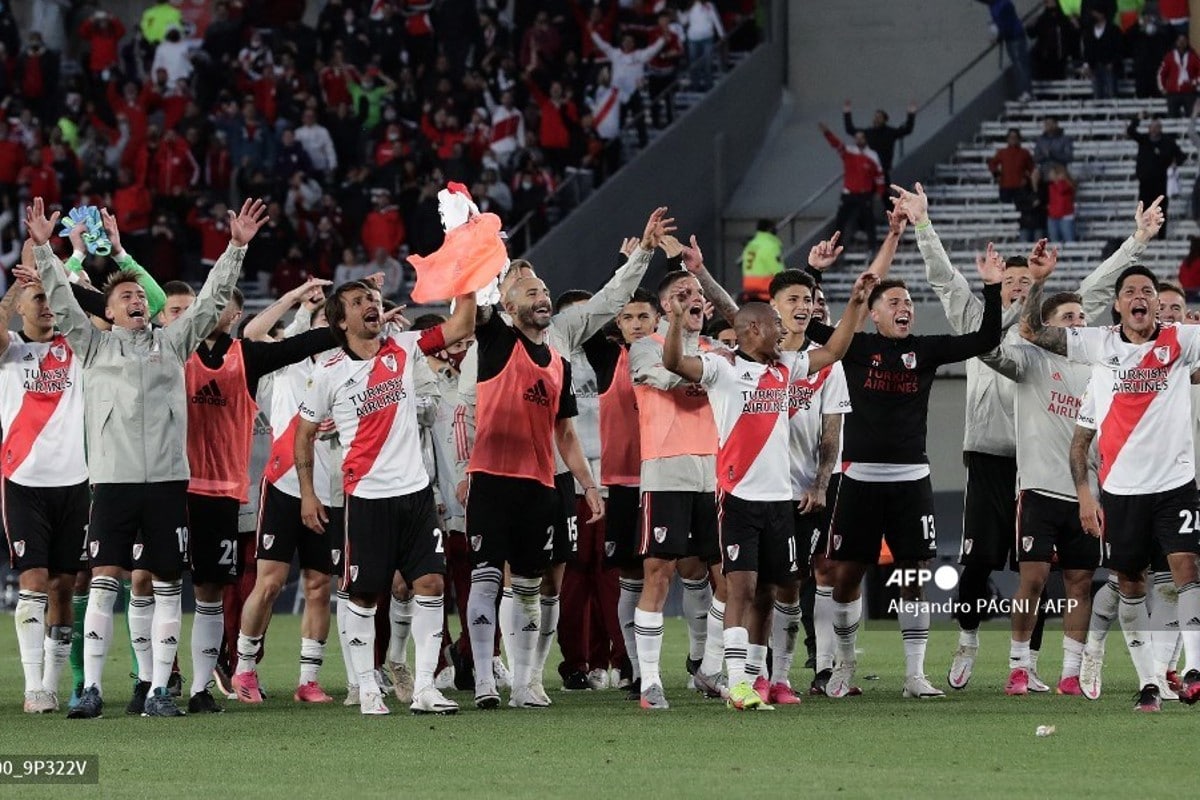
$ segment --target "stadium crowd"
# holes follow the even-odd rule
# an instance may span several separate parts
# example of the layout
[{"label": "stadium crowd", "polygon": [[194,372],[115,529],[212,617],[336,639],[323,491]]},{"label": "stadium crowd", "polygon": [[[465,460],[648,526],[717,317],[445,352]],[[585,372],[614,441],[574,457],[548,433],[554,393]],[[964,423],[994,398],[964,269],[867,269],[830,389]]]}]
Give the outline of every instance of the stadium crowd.
[{"label": "stadium crowd", "polygon": [[[129,249],[161,281],[183,279],[198,285],[223,249],[226,211],[250,196],[266,199],[272,220],[245,269],[252,292],[286,292],[310,277],[333,279],[339,267],[358,269],[433,251],[442,241],[435,194],[448,180],[466,184],[485,209],[498,214],[510,227],[526,218],[535,238],[566,211],[554,191],[567,179],[601,183],[622,163],[622,124],[633,125],[644,146],[647,125],[664,126],[673,118],[672,96],[678,77],[700,92],[711,86],[719,47],[729,34],[752,47],[754,1],[694,2],[580,0],[510,3],[469,0],[335,0],[322,4],[314,26],[304,23],[306,3],[239,0],[157,2],[126,24],[101,3],[72,4],[35,0],[32,28],[19,30],[11,3],[0,7],[0,219],[6,269],[16,262],[20,205],[38,195],[55,208],[105,204],[118,217]],[[388,295],[396,298],[411,279],[388,282]]]}]

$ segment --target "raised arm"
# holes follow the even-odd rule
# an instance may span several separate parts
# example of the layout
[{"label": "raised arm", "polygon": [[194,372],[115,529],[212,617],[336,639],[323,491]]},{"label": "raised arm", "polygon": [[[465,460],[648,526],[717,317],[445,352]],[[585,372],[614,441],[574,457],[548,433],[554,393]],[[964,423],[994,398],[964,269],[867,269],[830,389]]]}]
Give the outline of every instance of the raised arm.
[{"label": "raised arm", "polygon": [[844,357],[865,314],[867,298],[879,279],[874,274],[868,271],[859,276],[855,283],[848,303],[838,324],[822,347],[809,351],[809,374],[817,372]]},{"label": "raised arm", "polygon": [[130,271],[137,275],[137,282],[145,291],[150,318],[154,318],[165,307],[166,299],[165,293],[154,277],[137,262],[122,246],[117,221],[106,208],[102,208],[100,213],[103,226],[112,246],[111,257],[120,269]]},{"label": "raised arm", "polygon": [[1135,233],[1080,283],[1079,289],[1086,321],[1090,324],[1107,323],[1106,314],[1115,299],[1115,283],[1118,276],[1144,252],[1148,243],[1157,235],[1165,220],[1165,216],[1160,206],[1163,199],[1161,195],[1147,208],[1139,201],[1135,214]]},{"label": "raised arm", "polygon": [[311,306],[308,311],[310,316],[317,306],[325,300],[322,287],[331,285],[331,281],[315,278],[311,278],[302,285],[286,293],[247,323],[243,332],[243,338],[252,341],[266,341],[271,330],[287,311],[298,305]]},{"label": "raised arm", "polygon": [[222,311],[229,301],[240,274],[248,243],[267,220],[265,205],[261,200],[246,200],[239,214],[230,213],[230,244],[211,270],[194,303],[176,322],[163,330],[163,336],[181,359],[186,359],[215,327]]},{"label": "raised arm", "polygon": [[941,364],[958,362],[987,353],[997,347],[1001,338],[1001,309],[1000,284],[1003,272],[993,264],[983,263],[981,273],[984,283],[983,295],[984,301],[984,312],[978,330],[958,335],[942,337],[931,337],[931,341],[937,341],[931,354],[936,362]]},{"label": "raised arm", "polygon": [[711,275],[705,267],[703,261],[703,254],[694,234],[690,238],[690,246],[684,246],[682,250],[683,264],[684,268],[698,279],[706,299],[712,304],[717,312],[732,325],[738,310],[737,304],[728,293]]},{"label": "raised arm", "polygon": [[55,314],[57,327],[66,337],[77,355],[85,362],[90,357],[94,343],[101,335],[91,323],[88,316],[73,295],[65,268],[49,246],[48,242],[60,215],[55,211],[48,220],[45,216],[45,207],[42,198],[36,197],[26,211],[26,228],[34,245],[33,253],[39,277],[46,290],[48,301]]},{"label": "raised arm", "polygon": [[[903,211],[914,227],[918,246],[925,264],[926,277],[941,302],[951,329],[958,334],[978,329],[983,313],[983,303],[972,291],[967,279],[952,263],[931,223],[928,211],[928,200],[921,183],[916,183],[912,193],[898,186],[891,187],[900,194],[896,204],[897,211]],[[989,243],[989,254],[995,253]]]},{"label": "raised arm", "polygon": [[1066,328],[1045,325],[1041,311],[1045,281],[1053,271],[1057,256],[1055,251],[1052,258],[1030,261],[1030,272],[1034,281],[1024,302],[1023,322],[1025,338],[1038,346],[1060,355],[1067,356]]},{"label": "raised arm", "polygon": [[850,100],[846,100],[843,105],[843,122],[844,130],[847,135],[852,137],[856,135],[858,129],[854,125],[852,115],[852,105]]}]

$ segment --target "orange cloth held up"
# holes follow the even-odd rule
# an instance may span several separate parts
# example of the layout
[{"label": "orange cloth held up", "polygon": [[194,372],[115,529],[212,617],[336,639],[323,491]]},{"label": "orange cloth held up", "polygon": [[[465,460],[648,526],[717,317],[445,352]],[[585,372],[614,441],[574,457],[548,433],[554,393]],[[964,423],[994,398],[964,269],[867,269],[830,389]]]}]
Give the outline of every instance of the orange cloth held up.
[{"label": "orange cloth held up", "polygon": [[500,238],[501,220],[496,214],[484,213],[470,219],[447,233],[443,245],[436,251],[427,256],[412,255],[407,259],[417,271],[417,280],[411,296],[415,303],[427,303],[444,300],[481,289],[498,276],[509,259],[504,241]]}]

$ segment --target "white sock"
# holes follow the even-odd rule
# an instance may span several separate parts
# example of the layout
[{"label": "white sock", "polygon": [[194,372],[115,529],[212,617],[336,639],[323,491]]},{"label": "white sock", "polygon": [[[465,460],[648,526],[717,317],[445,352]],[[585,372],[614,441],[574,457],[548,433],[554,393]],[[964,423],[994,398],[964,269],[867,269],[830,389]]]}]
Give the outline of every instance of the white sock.
[{"label": "white sock", "polygon": [[[475,677],[476,695],[497,694],[492,664],[492,658],[497,617],[496,599],[499,594],[502,577],[500,570],[489,567],[472,570],[468,605],[469,637],[471,643]],[[512,651],[508,650],[510,663],[512,658]]]},{"label": "white sock", "polygon": [[1079,676],[1084,648],[1084,644],[1064,635],[1063,642],[1063,663],[1061,675],[1062,679]]},{"label": "white sock", "polygon": [[104,664],[112,638],[113,630],[113,607],[120,591],[120,582],[116,578],[100,576],[91,578],[89,598],[84,623],[84,661],[85,687],[95,686],[102,693],[101,683]]},{"label": "white sock", "polygon": [[659,612],[651,612],[636,608],[634,616],[637,655],[639,662],[642,682],[641,687],[644,692],[651,685],[662,686],[659,665],[663,636],[663,614]]},{"label": "white sock", "polygon": [[1129,597],[1120,594],[1119,617],[1121,626],[1129,652],[1138,676],[1139,688],[1155,682],[1154,666],[1149,637],[1149,619],[1144,597]]},{"label": "white sock", "polygon": [[759,676],[766,677],[766,661],[767,647],[764,645],[752,644],[748,644],[747,650],[746,669],[747,678],[754,682]]},{"label": "white sock", "polygon": [[530,684],[538,649],[541,626],[540,589],[541,582],[540,578],[533,578],[513,576],[511,580],[511,586],[513,594],[513,622],[512,629],[514,690],[522,689]]},{"label": "white sock", "polygon": [[147,596],[130,595],[127,611],[127,621],[131,645],[135,655],[139,681],[146,682],[151,681],[153,674],[152,641],[152,627],[155,603],[153,595]]},{"label": "white sock", "polygon": [[347,687],[358,687],[358,679],[349,655],[348,638],[346,634],[347,607],[350,603],[347,591],[336,590],[336,625],[340,648],[346,676]]},{"label": "white sock", "polygon": [[318,674],[323,662],[326,644],[325,640],[318,640],[302,637],[300,649],[300,665],[298,686],[300,686],[317,681]]},{"label": "white sock", "polygon": [[837,657],[839,662],[856,660],[855,650],[857,633],[861,619],[862,609],[862,602],[861,597],[848,603],[833,602],[833,629],[837,644]]},{"label": "white sock", "polygon": [[386,656],[387,662],[402,664],[407,663],[407,646],[411,630],[414,612],[412,598],[402,601],[391,596],[389,604],[389,619],[391,635]]},{"label": "white sock", "polygon": [[771,643],[772,658],[771,675],[771,682],[790,685],[789,677],[795,653],[798,635],[800,628],[801,611],[798,604],[783,604],[775,602],[772,622]]},{"label": "white sock", "polygon": [[18,601],[14,615],[21,662],[24,674],[26,692],[43,690],[43,676],[45,656],[46,616],[48,597],[46,593],[21,590],[18,595]]},{"label": "white sock", "polygon": [[1009,666],[1010,670],[1017,669],[1031,669],[1030,652],[1030,642],[1026,641],[1022,642],[1014,639],[1010,640],[1010,647]]},{"label": "white sock", "polygon": [[538,684],[542,683],[545,666],[555,640],[560,614],[560,596],[541,596],[540,602],[539,635],[534,660],[531,666],[531,681]]},{"label": "white sock", "polygon": [[709,581],[706,577],[699,580],[683,580],[682,607],[683,615],[687,624],[689,637],[689,659],[694,661],[703,659],[705,652],[705,644],[708,633],[708,613],[713,599]]},{"label": "white sock", "polygon": [[912,603],[902,603],[898,615],[905,655],[906,677],[924,676],[924,662],[928,641],[930,622],[929,605],[922,600]]},{"label": "white sock", "polygon": [[235,674],[240,674],[256,671],[257,657],[264,637],[251,637],[239,631],[236,647],[238,658],[238,662],[235,669]]},{"label": "white sock", "polygon": [[360,689],[360,700],[364,702],[368,695],[381,693],[375,676],[374,653],[375,633],[374,620],[377,609],[362,607],[352,602],[348,604],[346,622],[349,653],[357,678],[356,682]]},{"label": "white sock", "polygon": [[834,603],[832,597],[832,586],[816,585],[815,592],[813,614],[813,624],[815,640],[815,672],[820,672],[832,669],[834,660],[835,640],[833,627],[834,613]]},{"label": "white sock", "polygon": [[728,677],[728,684],[731,688],[747,681],[748,639],[748,630],[743,627],[730,627],[723,631],[725,664]]},{"label": "white sock", "polygon": [[[500,598],[498,612],[498,622],[501,632],[501,639],[506,657],[511,668],[514,658],[514,649],[515,645],[512,636],[514,629],[513,624],[513,593],[511,587],[503,587],[500,591]],[[489,645],[487,653],[493,653],[493,645]]]},{"label": "white sock", "polygon": [[1183,638],[1181,634],[1176,640],[1175,650],[1169,663],[1169,671],[1173,672],[1177,672],[1178,664],[1182,654],[1183,644]]},{"label": "white sock", "polygon": [[1120,594],[1115,578],[1110,578],[1095,595],[1093,599],[1089,628],[1085,647],[1086,651],[1098,657],[1103,657],[1105,650],[1105,641],[1114,621],[1118,616]]},{"label": "white sock", "polygon": [[964,629],[960,629],[959,640],[959,646],[975,647],[979,647],[978,629],[968,630]]},{"label": "white sock", "polygon": [[182,592],[182,580],[173,581],[153,581],[153,587],[155,602],[152,624],[152,649],[153,663],[152,690],[166,688],[177,653],[182,630],[181,598]]},{"label": "white sock", "polygon": [[205,691],[217,662],[224,630],[224,622],[223,605],[221,601],[210,603],[197,600],[195,604],[195,612],[191,637],[191,651],[193,674],[191,689],[192,695]]},{"label": "white sock", "polygon": [[638,681],[641,674],[637,651],[636,637],[634,633],[634,620],[635,610],[643,589],[644,581],[639,579],[632,579],[620,578],[619,583],[619,594],[617,610],[618,618],[628,657],[632,667],[632,680]]},{"label": "white sock", "polygon": [[1190,582],[1179,588],[1178,599],[1178,616],[1181,636],[1185,653],[1186,664],[1188,671],[1200,669],[1200,582]]},{"label": "white sock", "polygon": [[45,691],[57,692],[62,668],[67,662],[70,654],[72,637],[72,625],[56,625],[49,628],[48,634],[44,641],[44,647],[45,657],[42,684]]},{"label": "white sock", "polygon": [[432,596],[416,595],[413,599],[413,610],[411,620],[411,626],[414,643],[414,694],[433,685],[434,677],[442,642],[442,630],[444,618],[444,604],[443,597],[439,595]]},{"label": "white sock", "polygon": [[1181,631],[1179,615],[1179,594],[1174,584],[1172,576],[1169,572],[1154,572],[1152,576],[1152,593],[1148,598],[1152,649],[1156,674],[1164,675],[1169,669]]},{"label": "white sock", "polygon": [[721,672],[724,659],[724,616],[726,604],[713,596],[706,617],[706,632],[703,656],[700,671],[706,675],[716,675]]}]

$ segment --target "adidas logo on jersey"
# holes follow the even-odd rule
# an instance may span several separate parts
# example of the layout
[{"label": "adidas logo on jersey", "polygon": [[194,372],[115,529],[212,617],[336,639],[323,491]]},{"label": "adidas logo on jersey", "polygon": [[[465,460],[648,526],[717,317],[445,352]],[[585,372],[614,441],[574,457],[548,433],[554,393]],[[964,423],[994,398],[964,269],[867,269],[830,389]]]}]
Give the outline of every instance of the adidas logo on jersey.
[{"label": "adidas logo on jersey", "polygon": [[523,393],[523,400],[534,403],[543,407],[549,407],[550,403],[550,398],[543,380],[539,379]]},{"label": "adidas logo on jersey", "polygon": [[218,385],[215,379],[213,379],[199,389],[196,394],[192,395],[188,400],[193,404],[220,406],[227,406],[227,399],[222,396]]},{"label": "adidas logo on jersey", "polygon": [[32,361],[36,360],[35,356],[30,352],[26,352],[22,360],[27,361]]},{"label": "adidas logo on jersey", "polygon": [[1052,379],[1060,382],[1063,380],[1061,375],[1060,372],[1055,371],[1052,375]]},{"label": "adidas logo on jersey", "polygon": [[753,379],[752,378],[751,374],[747,371],[740,377],[742,378],[740,379],[748,381]]}]

